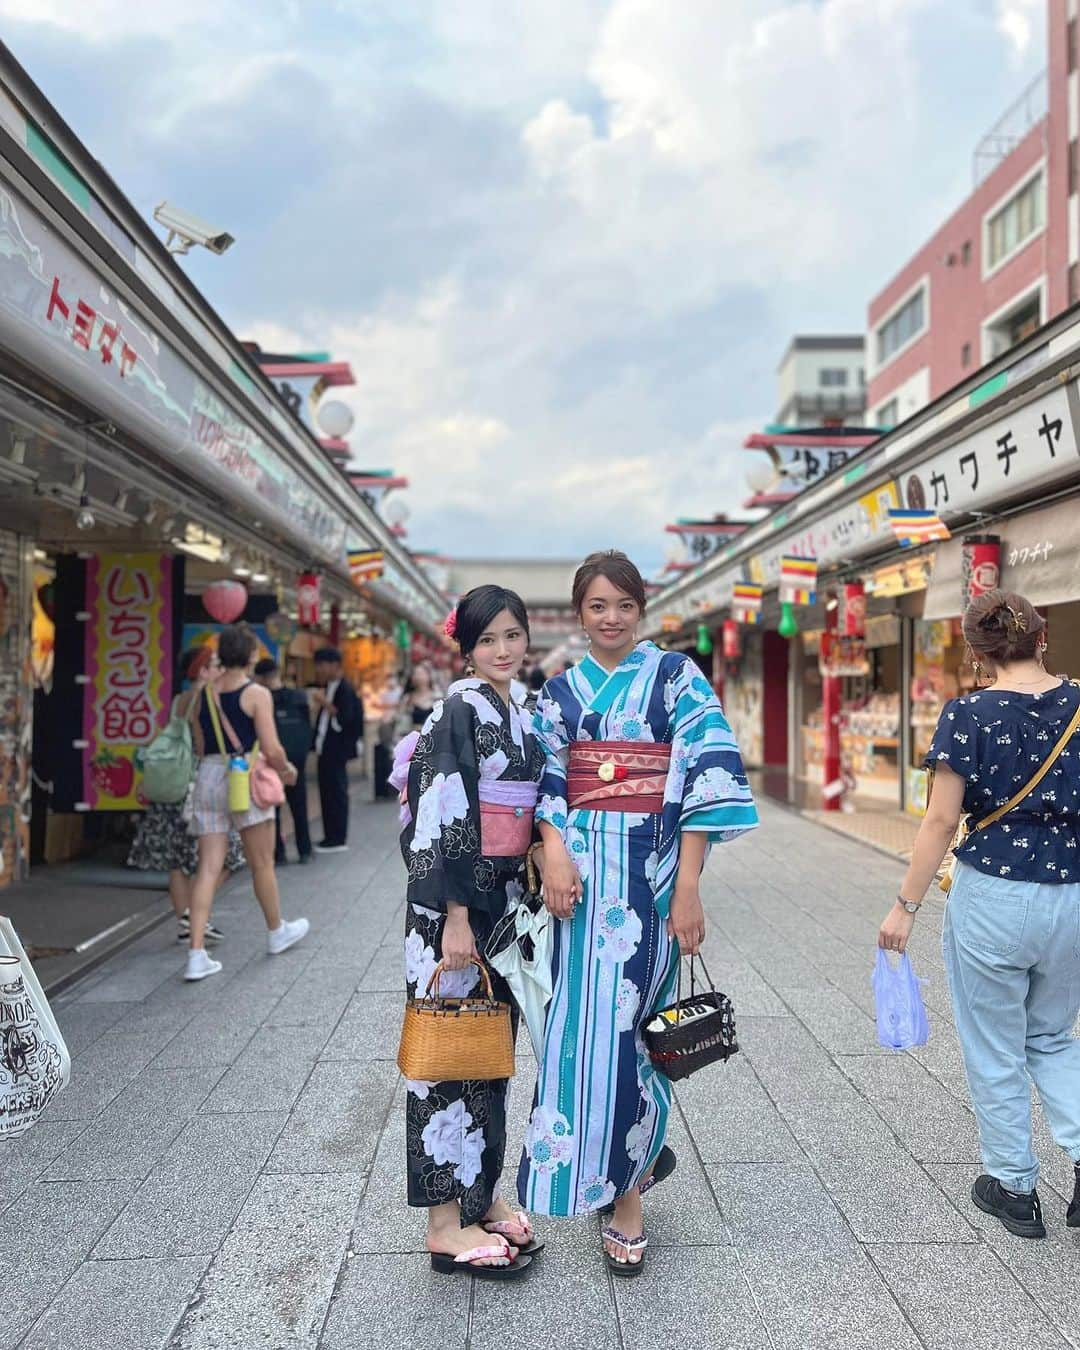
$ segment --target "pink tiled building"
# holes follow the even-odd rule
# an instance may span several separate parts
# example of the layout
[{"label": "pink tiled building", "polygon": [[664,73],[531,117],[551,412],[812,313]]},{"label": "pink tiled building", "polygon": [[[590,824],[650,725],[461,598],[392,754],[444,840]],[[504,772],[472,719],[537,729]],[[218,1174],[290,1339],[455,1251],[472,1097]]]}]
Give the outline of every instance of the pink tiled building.
[{"label": "pink tiled building", "polygon": [[898,424],[1080,299],[1080,149],[1080,75],[1078,71],[1077,0],[1048,0],[1048,68],[979,144],[974,159],[976,185],[971,195],[869,304],[867,342],[868,422],[887,428]]}]

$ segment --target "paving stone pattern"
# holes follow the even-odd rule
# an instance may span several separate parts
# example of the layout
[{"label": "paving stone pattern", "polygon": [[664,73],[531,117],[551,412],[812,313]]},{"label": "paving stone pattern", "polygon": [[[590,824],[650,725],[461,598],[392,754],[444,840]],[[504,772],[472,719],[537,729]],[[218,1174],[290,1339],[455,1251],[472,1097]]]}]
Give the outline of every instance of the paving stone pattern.
[{"label": "paving stone pattern", "polygon": [[[968,1202],[979,1154],[938,951],[942,906],[933,899],[918,924],[912,954],[926,984],[933,1039],[921,1052],[895,1056],[877,1044],[869,979],[877,924],[901,877],[900,864],[796,814],[766,805],[759,833],[713,854],[703,888],[711,927],[706,952],[714,978],[736,1003],[743,1054],[678,1086],[671,1138],[680,1167],[645,1206],[652,1245],[640,1280],[612,1281],[602,1261],[596,1220],[537,1221],[549,1247],[517,1287],[433,1275],[423,1252],[423,1218],[403,1203],[402,1084],[394,1062],[400,1013],[402,882],[392,806],[358,807],[351,852],[280,873],[286,913],[312,919],[311,939],[278,959],[267,956],[255,901],[239,887],[219,907],[224,975],[190,987],[180,980],[183,953],[168,922],[59,999],[58,1011],[75,1053],[74,1082],[26,1139],[0,1146],[0,1350],[222,1350],[381,1347],[499,1350],[512,1343],[563,1350],[714,1348],[761,1350],[986,1350],[987,1346],[1080,1347],[1080,1232],[1063,1227],[1072,1171],[1036,1114],[1050,1240],[1034,1244],[1012,1237]],[[520,1144],[534,1067],[525,1046],[510,1101],[511,1138]]]}]

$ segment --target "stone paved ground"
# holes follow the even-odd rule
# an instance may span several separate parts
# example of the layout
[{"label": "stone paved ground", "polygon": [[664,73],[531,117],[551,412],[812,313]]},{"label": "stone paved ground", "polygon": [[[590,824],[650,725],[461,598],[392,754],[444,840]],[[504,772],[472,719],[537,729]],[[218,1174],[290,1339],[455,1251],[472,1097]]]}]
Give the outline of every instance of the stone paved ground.
[{"label": "stone paved ground", "polygon": [[[647,1206],[652,1245],[643,1278],[613,1284],[600,1260],[596,1220],[541,1224],[550,1245],[525,1283],[512,1288],[433,1276],[421,1253],[422,1222],[402,1204],[401,1085],[393,1062],[400,1010],[402,892],[391,807],[363,808],[352,853],[282,873],[288,911],[312,917],[312,939],[279,960],[265,957],[255,905],[239,888],[221,908],[226,976],[186,987],[170,924],[139,942],[61,1000],[60,1013],[76,1061],[75,1080],[27,1139],[0,1149],[0,1349],[100,1350],[406,1347],[577,1347],[886,1350],[1080,1346],[1080,1234],[1062,1226],[1072,1170],[1038,1126],[1051,1235],[1046,1243],[1024,1243],[974,1211],[965,1197],[978,1168],[975,1136],[937,948],[942,908],[935,902],[920,921],[914,952],[934,1024],[930,1045],[911,1056],[886,1053],[876,1043],[868,978],[878,917],[900,880],[899,864],[793,814],[766,807],[761,832],[713,855],[706,881],[712,974],[735,999],[744,1054],[679,1086],[673,1134],[680,1170]],[[519,1141],[528,1088],[526,1061],[514,1101]]]}]

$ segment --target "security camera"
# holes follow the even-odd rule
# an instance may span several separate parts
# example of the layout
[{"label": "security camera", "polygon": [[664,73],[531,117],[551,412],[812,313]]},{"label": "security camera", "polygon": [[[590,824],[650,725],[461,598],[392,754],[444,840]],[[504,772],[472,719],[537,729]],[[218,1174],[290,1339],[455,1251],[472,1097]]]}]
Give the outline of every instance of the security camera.
[{"label": "security camera", "polygon": [[169,231],[165,247],[174,254],[187,254],[193,244],[198,244],[219,255],[225,252],[235,241],[232,235],[183,210],[166,201],[159,204],[154,211],[154,219]]}]

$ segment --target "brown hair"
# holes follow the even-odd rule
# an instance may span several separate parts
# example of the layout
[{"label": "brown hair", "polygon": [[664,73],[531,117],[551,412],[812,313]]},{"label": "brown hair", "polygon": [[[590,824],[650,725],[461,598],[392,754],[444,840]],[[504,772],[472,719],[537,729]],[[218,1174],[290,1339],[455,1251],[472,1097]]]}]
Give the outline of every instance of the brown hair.
[{"label": "brown hair", "polygon": [[572,589],[572,607],[580,615],[586,593],[595,579],[601,575],[619,590],[631,596],[637,604],[641,613],[645,613],[646,603],[645,583],[636,565],[621,551],[613,549],[591,553],[575,572]]},{"label": "brown hair", "polygon": [[258,644],[254,633],[245,623],[228,625],[221,629],[218,640],[218,654],[223,667],[230,669],[246,667],[257,649]]},{"label": "brown hair", "polygon": [[963,618],[963,634],[975,658],[984,657],[996,665],[1034,659],[1041,636],[1046,632],[1046,621],[1024,596],[994,589],[978,597],[969,604]]}]

